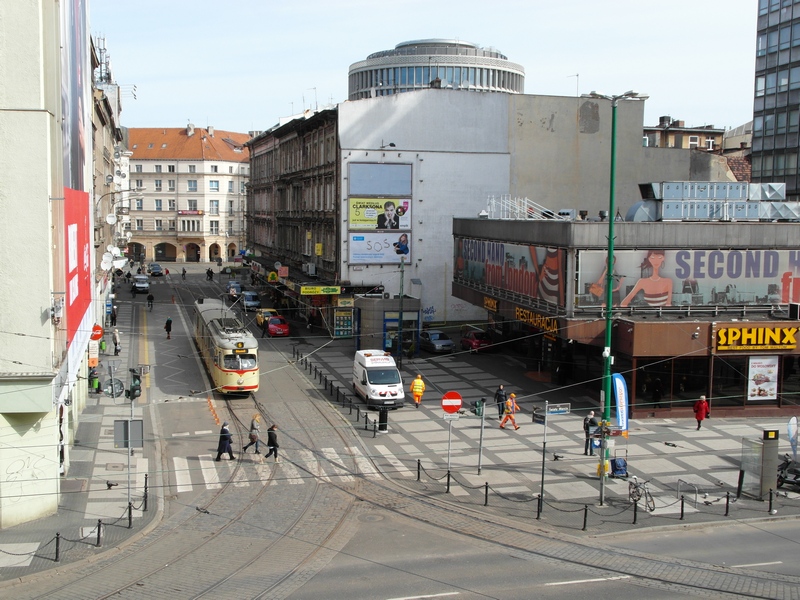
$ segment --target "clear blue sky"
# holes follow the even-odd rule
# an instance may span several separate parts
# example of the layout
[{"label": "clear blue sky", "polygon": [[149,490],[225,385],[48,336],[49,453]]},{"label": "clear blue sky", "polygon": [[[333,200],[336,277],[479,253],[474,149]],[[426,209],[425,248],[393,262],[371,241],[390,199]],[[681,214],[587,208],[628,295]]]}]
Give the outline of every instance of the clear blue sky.
[{"label": "clear blue sky", "polygon": [[306,109],[346,100],[348,65],[403,41],[433,38],[458,39],[497,49],[526,70],[525,93],[569,96],[594,90],[614,95],[631,89],[651,95],[645,107],[645,125],[655,125],[662,114],[684,121],[691,126],[735,127],[752,119],[757,0],[438,0],[280,0],[136,0],[89,0],[91,34],[105,38],[114,77],[126,92],[135,84],[137,98],[124,94],[122,124],[131,127],[181,127],[187,123],[238,132],[267,129],[281,118]]}]

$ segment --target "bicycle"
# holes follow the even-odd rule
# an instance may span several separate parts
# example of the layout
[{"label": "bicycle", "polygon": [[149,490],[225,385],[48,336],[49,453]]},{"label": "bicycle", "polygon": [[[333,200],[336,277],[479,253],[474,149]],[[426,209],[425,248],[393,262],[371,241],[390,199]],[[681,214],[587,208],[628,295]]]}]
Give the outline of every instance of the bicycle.
[{"label": "bicycle", "polygon": [[629,482],[629,498],[632,503],[637,503],[644,497],[644,508],[650,512],[654,512],[655,508],[655,501],[647,485],[649,480],[639,483],[637,476],[633,476],[633,481]]}]

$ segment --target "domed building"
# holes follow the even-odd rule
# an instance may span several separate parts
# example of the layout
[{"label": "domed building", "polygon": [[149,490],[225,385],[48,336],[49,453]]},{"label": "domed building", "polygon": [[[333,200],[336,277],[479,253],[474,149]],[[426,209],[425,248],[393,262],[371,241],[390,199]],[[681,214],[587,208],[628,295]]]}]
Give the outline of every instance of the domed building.
[{"label": "domed building", "polygon": [[482,48],[475,44],[458,40],[437,39],[402,42],[393,49],[377,52],[368,56],[366,60],[352,64],[349,69],[349,101],[436,87],[458,89],[466,91],[495,92],[518,94],[524,93],[524,68],[520,65],[509,61],[507,57],[494,48]]}]

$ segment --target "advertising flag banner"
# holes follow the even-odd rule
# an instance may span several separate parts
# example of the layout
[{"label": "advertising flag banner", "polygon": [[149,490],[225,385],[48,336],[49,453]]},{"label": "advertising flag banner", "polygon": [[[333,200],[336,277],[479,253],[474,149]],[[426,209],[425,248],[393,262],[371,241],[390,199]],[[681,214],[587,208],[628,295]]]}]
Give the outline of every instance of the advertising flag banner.
[{"label": "advertising flag banner", "polygon": [[624,437],[628,437],[628,395],[627,386],[624,377],[619,374],[612,374],[612,394],[616,402],[617,422],[618,427]]}]

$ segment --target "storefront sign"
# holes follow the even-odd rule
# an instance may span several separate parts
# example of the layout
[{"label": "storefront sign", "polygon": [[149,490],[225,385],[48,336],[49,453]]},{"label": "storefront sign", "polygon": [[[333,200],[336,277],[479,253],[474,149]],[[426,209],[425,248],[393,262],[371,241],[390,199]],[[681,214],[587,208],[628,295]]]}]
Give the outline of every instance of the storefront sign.
[{"label": "storefront sign", "polygon": [[777,388],[779,356],[757,356],[749,359],[748,385],[747,396],[748,401],[777,400]]},{"label": "storefront sign", "polygon": [[748,328],[724,328],[717,331],[716,348],[719,351],[768,350],[791,350],[796,348],[797,344],[796,339],[798,331],[798,327],[752,327]]},{"label": "storefront sign", "polygon": [[341,293],[341,286],[301,286],[300,291],[301,295],[335,295]]},{"label": "storefront sign", "polygon": [[559,327],[558,318],[544,315],[521,307],[515,307],[515,319],[529,325],[537,328],[554,335],[558,335]]},{"label": "storefront sign", "polygon": [[484,308],[489,311],[493,312],[497,312],[498,308],[498,300],[488,297],[484,296],[483,303]]},{"label": "storefront sign", "polygon": [[354,302],[354,298],[350,297],[345,298],[340,296],[337,300],[337,306],[343,308],[350,308],[354,307],[355,303]]},{"label": "storefront sign", "polygon": [[268,275],[267,280],[271,283],[277,283],[279,278],[277,273],[275,271],[271,271]]}]

